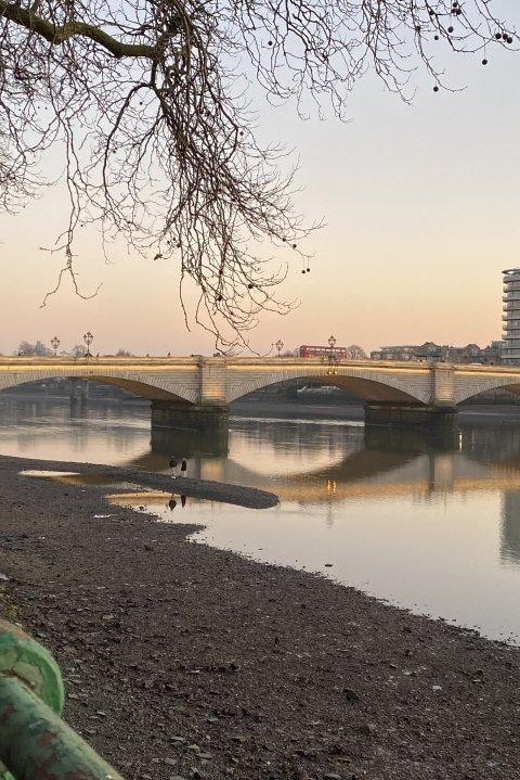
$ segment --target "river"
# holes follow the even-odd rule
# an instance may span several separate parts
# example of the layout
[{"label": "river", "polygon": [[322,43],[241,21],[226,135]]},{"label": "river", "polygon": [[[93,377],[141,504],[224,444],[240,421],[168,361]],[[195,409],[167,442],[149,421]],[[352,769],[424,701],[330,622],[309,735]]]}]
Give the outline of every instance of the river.
[{"label": "river", "polygon": [[277,492],[281,505],[271,510],[255,511],[190,499],[181,501],[182,478],[172,481],[176,494],[168,507],[168,496],[129,493],[117,499],[156,514],[160,522],[198,523],[204,527],[192,537],[194,541],[234,550],[257,560],[311,570],[408,609],[476,629],[484,635],[520,645],[520,421],[517,416],[509,425],[462,424],[459,432],[447,441],[428,442],[412,435],[389,436],[387,431],[366,435],[362,422],[331,419],[296,419],[231,417],[228,441],[217,446],[184,438],[163,438],[151,446],[149,410],[143,406],[103,401],[72,411],[68,401],[4,396],[0,396],[0,454],[18,457],[135,466],[151,470],[165,470],[169,451],[188,458],[189,476],[249,485]]}]

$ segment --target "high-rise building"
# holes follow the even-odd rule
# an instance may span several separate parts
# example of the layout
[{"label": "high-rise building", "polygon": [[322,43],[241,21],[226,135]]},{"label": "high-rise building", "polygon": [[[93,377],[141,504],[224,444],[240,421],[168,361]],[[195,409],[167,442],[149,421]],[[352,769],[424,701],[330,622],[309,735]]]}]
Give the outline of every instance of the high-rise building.
[{"label": "high-rise building", "polygon": [[520,268],[507,269],[503,271],[503,339],[504,343],[502,353],[502,362],[506,364],[520,364]]}]

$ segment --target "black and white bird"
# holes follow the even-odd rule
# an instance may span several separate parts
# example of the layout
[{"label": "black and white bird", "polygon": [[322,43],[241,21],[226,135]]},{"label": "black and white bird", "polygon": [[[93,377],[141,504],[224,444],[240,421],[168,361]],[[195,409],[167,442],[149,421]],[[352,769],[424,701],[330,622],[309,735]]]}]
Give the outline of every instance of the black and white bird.
[{"label": "black and white bird", "polygon": [[181,475],[186,476],[187,468],[187,461],[184,457],[181,462],[181,465],[180,469]]}]

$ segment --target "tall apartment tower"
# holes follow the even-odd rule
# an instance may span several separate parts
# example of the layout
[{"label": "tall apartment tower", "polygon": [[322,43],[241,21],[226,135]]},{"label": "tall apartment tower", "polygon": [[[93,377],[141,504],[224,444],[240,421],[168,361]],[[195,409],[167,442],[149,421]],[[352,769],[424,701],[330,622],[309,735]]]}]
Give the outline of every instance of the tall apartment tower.
[{"label": "tall apartment tower", "polygon": [[509,364],[520,364],[520,268],[507,269],[503,271],[503,338],[502,363]]}]

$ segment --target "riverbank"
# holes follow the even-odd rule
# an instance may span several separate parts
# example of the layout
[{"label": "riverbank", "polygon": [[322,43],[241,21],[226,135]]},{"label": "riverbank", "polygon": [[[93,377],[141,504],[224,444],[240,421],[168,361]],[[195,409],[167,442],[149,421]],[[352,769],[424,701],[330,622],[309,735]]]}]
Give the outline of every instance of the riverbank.
[{"label": "riverbank", "polygon": [[[379,779],[518,777],[520,766],[517,732],[520,651],[375,601],[361,593],[305,573],[251,562],[234,554],[186,542],[187,527],[156,523],[155,519],[106,503],[103,488],[30,479],[19,474],[21,469],[53,469],[57,464],[0,457],[2,572],[11,578],[3,590],[4,614],[14,616],[53,651],[64,673],[68,696],[66,717],[126,778],[236,778],[240,780]],[[259,523],[263,512],[245,510]]]}]

